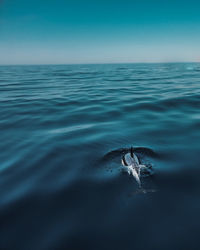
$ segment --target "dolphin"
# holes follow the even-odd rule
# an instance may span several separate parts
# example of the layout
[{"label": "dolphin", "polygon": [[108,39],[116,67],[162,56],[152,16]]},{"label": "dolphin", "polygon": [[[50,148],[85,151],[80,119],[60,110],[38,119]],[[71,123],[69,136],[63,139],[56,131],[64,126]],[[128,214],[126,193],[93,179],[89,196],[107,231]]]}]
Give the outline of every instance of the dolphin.
[{"label": "dolphin", "polygon": [[139,186],[140,187],[141,187],[140,174],[142,168],[146,168],[146,165],[140,164],[139,158],[137,156],[133,151],[133,147],[131,147],[130,153],[125,154],[122,158],[122,165],[127,168],[128,173],[133,175],[133,176],[136,180]]}]

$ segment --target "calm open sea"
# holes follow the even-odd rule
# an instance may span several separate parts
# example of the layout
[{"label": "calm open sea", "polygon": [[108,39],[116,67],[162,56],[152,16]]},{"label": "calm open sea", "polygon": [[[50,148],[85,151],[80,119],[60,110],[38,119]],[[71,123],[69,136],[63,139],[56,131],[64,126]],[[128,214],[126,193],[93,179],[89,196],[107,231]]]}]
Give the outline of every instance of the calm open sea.
[{"label": "calm open sea", "polygon": [[[141,249],[163,250],[176,249],[184,250],[199,249],[200,219],[200,64],[185,63],[179,64],[136,64],[90,65],[0,66],[0,129],[1,133],[0,144],[0,249],[38,250],[49,249],[90,250]],[[132,146],[154,150],[156,156],[144,155],[143,161],[151,165],[153,174],[142,178],[142,184],[147,193],[139,192],[136,181],[123,170],[120,159],[122,154],[116,151],[115,157],[107,157],[111,151]]]}]

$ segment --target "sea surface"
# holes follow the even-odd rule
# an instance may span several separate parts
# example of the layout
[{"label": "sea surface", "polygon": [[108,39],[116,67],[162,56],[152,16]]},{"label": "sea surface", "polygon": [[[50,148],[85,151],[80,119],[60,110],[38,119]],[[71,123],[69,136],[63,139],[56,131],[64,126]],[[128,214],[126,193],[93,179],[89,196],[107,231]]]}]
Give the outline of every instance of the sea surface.
[{"label": "sea surface", "polygon": [[[190,63],[164,64],[118,64],[96,65],[66,65],[0,66],[0,240],[0,249],[23,250],[64,249],[71,250],[138,249],[167,250],[172,249],[188,250],[200,248],[200,103],[200,64]],[[128,174],[121,164],[121,158],[124,152],[121,148],[127,150],[131,147],[143,147],[154,152],[156,156],[143,155],[141,160],[152,167],[152,173],[141,178],[143,190],[140,190],[134,178]]]}]

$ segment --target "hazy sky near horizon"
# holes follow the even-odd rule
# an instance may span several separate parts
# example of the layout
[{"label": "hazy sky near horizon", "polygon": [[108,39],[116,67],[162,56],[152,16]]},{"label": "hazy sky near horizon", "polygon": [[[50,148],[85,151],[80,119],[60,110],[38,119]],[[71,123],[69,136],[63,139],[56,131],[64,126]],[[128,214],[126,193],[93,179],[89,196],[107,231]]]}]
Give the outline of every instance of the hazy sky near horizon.
[{"label": "hazy sky near horizon", "polygon": [[23,64],[90,63],[143,62],[195,61],[200,61],[200,0],[84,0],[0,0],[0,64]]}]

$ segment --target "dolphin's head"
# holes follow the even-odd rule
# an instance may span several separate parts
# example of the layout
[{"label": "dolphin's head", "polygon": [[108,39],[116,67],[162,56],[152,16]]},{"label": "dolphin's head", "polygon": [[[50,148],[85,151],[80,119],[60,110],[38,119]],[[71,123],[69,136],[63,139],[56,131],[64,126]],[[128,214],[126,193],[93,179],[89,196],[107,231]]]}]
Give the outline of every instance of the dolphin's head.
[{"label": "dolphin's head", "polygon": [[133,168],[132,171],[131,170],[133,176],[136,180],[139,185],[140,186],[141,186],[140,175],[139,169],[135,168]]}]

